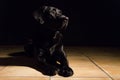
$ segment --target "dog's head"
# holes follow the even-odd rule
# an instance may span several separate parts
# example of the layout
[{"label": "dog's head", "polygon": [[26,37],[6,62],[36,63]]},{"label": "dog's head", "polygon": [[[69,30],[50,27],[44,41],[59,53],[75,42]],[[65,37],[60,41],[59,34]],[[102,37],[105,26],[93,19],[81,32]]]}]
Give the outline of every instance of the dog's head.
[{"label": "dog's head", "polygon": [[49,25],[49,28],[56,30],[62,30],[66,29],[66,28],[68,24],[69,18],[67,16],[63,15],[61,10],[55,7],[49,6],[43,6],[38,9],[39,10],[34,11],[33,15],[36,20],[39,21],[40,24],[45,24],[46,26],[46,23],[48,27]]}]

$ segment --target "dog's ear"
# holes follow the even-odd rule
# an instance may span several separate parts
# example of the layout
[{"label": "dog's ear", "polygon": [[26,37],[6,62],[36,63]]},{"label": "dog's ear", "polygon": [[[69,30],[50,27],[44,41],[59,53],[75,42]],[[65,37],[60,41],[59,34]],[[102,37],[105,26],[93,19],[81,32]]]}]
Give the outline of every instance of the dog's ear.
[{"label": "dog's ear", "polygon": [[34,18],[38,21],[39,21],[40,24],[44,24],[45,23],[44,16],[45,12],[49,9],[48,6],[43,6],[41,7],[35,11],[33,13]]},{"label": "dog's ear", "polygon": [[35,20],[39,21],[40,24],[44,24],[45,21],[43,19],[43,15],[41,11],[37,10],[33,12],[33,16],[35,19]]}]

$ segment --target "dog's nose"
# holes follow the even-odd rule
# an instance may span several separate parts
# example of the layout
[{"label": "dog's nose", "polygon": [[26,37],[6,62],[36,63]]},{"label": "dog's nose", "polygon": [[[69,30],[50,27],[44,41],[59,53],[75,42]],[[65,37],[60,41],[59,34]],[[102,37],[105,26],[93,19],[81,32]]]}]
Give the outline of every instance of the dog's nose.
[{"label": "dog's nose", "polygon": [[57,19],[64,20],[69,20],[69,18],[68,17],[64,15],[59,15],[61,16],[57,16]]},{"label": "dog's nose", "polygon": [[63,15],[60,17],[64,20],[69,20],[69,18],[67,16]]}]

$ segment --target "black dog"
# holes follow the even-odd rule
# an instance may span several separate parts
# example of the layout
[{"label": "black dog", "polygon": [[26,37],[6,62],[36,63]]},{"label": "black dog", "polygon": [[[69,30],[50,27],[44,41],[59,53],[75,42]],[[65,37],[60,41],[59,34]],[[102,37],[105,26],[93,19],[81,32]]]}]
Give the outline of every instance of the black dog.
[{"label": "black dog", "polygon": [[30,55],[34,55],[38,62],[39,63],[45,64],[49,66],[53,66],[55,69],[56,71],[54,71],[50,70],[49,73],[54,75],[57,70],[58,74],[65,77],[71,76],[73,75],[73,71],[69,66],[69,64],[65,53],[63,49],[63,41],[62,43],[63,37],[63,33],[66,28],[68,24],[69,18],[62,14],[62,11],[57,8],[50,6],[43,6],[33,12],[33,16],[37,23],[36,24],[40,23],[39,24],[39,26],[35,27],[36,30],[32,32],[34,32],[32,37],[28,42],[26,46],[25,44],[25,51]]}]

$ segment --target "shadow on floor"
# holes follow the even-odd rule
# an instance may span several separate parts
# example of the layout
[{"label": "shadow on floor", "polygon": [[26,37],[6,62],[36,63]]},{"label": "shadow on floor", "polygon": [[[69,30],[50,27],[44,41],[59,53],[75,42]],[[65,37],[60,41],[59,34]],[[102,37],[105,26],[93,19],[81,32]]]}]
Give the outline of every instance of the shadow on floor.
[{"label": "shadow on floor", "polygon": [[10,56],[12,57],[10,57],[4,58],[6,57],[2,58],[4,57],[0,58],[0,65],[3,66],[25,66],[30,67],[37,70],[38,71],[39,71],[44,75],[50,76],[54,76],[55,74],[55,68],[52,67],[54,66],[43,65],[45,64],[39,63],[39,66],[38,64],[35,60],[34,58],[27,56],[25,52],[15,52],[17,53],[13,53],[7,54]]}]

